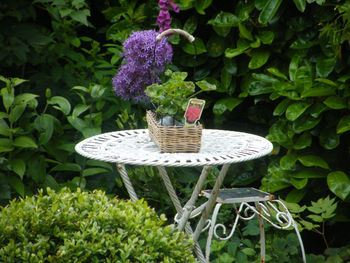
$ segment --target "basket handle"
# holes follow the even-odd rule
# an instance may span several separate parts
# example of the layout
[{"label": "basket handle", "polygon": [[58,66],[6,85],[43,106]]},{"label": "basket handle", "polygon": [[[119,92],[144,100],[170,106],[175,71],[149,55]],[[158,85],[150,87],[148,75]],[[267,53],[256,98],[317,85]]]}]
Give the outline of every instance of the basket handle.
[{"label": "basket handle", "polygon": [[188,40],[189,42],[193,43],[195,39],[192,35],[185,31],[180,29],[168,29],[160,33],[156,38],[156,40],[159,41],[165,36],[173,34],[179,34],[185,36]]}]

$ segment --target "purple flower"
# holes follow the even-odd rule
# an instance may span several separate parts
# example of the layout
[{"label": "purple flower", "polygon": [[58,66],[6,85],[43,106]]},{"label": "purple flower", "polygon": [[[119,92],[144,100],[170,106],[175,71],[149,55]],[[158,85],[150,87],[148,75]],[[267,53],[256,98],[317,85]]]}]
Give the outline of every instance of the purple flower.
[{"label": "purple flower", "polygon": [[158,5],[161,9],[157,19],[157,25],[158,25],[160,29],[159,32],[162,32],[170,28],[171,21],[168,4],[177,14],[180,10],[179,7],[176,5],[170,0],[159,0]]},{"label": "purple flower", "polygon": [[159,34],[154,30],[147,30],[143,31],[133,32],[123,45],[124,53],[123,51],[125,64],[121,66],[119,71],[113,79],[113,85],[116,95],[120,96],[124,99],[131,99],[138,101],[147,97],[144,93],[144,89],[149,85],[159,82],[158,73],[164,71],[165,64],[171,61],[172,57],[172,48],[165,38],[158,42],[156,40],[156,36]]}]

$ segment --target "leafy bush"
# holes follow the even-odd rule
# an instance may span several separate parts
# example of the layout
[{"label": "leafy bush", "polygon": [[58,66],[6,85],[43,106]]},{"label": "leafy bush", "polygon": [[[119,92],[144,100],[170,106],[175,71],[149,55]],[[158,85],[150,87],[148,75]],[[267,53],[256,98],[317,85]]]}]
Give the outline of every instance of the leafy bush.
[{"label": "leafy bush", "polygon": [[134,202],[116,199],[109,199],[101,190],[90,193],[80,191],[72,192],[66,188],[57,193],[49,189],[46,196],[41,190],[39,195],[11,202],[7,207],[2,208],[0,216],[0,262],[7,262],[139,262],[196,262],[192,252],[192,242],[186,234],[179,232],[171,225],[164,226],[165,216],[158,217],[152,209],[148,207],[146,202],[140,201]]}]

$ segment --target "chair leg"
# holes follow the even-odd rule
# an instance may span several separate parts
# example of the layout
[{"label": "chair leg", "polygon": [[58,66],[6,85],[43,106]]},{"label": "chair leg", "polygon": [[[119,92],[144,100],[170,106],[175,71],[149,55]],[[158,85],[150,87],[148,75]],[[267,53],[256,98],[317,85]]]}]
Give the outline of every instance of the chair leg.
[{"label": "chair leg", "polygon": [[214,229],[216,222],[218,212],[222,204],[221,203],[217,203],[213,212],[212,218],[210,224],[209,233],[208,231],[208,236],[206,244],[206,250],[205,254],[206,258],[206,262],[210,262],[210,250],[211,246],[212,238],[214,231]]},{"label": "chair leg", "polygon": [[260,215],[261,211],[258,201],[257,203],[256,201],[255,206],[256,208],[259,213],[258,216],[259,227],[260,233],[260,251],[261,263],[264,263],[266,258],[265,243],[265,237],[264,224],[262,216]]}]

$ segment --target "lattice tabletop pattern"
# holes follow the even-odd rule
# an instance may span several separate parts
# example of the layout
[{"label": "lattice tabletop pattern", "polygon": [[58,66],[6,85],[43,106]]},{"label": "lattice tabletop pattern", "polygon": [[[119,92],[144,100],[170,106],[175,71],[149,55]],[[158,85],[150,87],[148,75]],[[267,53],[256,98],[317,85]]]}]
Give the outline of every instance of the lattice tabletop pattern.
[{"label": "lattice tabletop pattern", "polygon": [[261,157],[271,152],[273,146],[270,142],[262,137],[246,133],[240,132],[210,129],[203,129],[201,150],[197,153],[162,153],[154,142],[150,138],[147,129],[137,129],[135,130],[128,130],[106,133],[88,138],[77,144],[75,148],[77,152],[86,157],[107,162],[126,164],[156,166],[208,166],[228,164],[246,161]]}]

